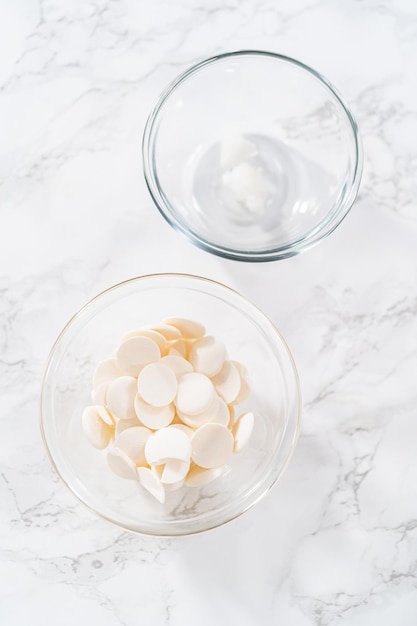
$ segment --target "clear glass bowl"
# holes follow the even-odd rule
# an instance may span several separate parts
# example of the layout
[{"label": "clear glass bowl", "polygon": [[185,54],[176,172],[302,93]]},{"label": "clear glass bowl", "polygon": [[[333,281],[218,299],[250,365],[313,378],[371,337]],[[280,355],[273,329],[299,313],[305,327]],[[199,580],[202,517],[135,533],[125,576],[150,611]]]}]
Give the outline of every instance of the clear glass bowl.
[{"label": "clear glass bowl", "polygon": [[[285,341],[261,311],[239,294],[223,285],[206,279],[188,275],[161,274],[135,278],[112,287],[89,302],[69,322],[59,336],[51,351],[44,375],[41,397],[41,430],[46,447],[56,471],[74,494],[84,503],[101,516],[127,530],[158,536],[176,536],[200,532],[220,525],[238,516],[258,501],[272,486],[284,471],[294,450],[299,432],[301,407],[299,383],[295,365]],[[91,380],[96,363],[112,354],[124,332],[141,326],[155,324],[170,316],[189,317],[202,322],[209,333],[220,337],[225,341],[231,358],[241,361],[249,370],[253,391],[249,403],[256,417],[253,434],[246,448],[233,456],[224,475],[204,488],[185,488],[169,494],[162,506],[137,483],[120,478],[112,473],[102,452],[91,447],[82,431],[81,418],[84,407],[91,403]]]},{"label": "clear glass bowl", "polygon": [[224,257],[247,261],[267,261],[292,256],[314,245],[333,231],[347,214],[357,195],[362,171],[362,154],[356,123],[344,100],[327,80],[311,68],[293,59],[269,52],[242,51],[221,55],[205,60],[188,70],[167,87],[155,105],[147,121],[143,139],[143,159],[146,182],[157,207],[169,223],[201,248]]}]

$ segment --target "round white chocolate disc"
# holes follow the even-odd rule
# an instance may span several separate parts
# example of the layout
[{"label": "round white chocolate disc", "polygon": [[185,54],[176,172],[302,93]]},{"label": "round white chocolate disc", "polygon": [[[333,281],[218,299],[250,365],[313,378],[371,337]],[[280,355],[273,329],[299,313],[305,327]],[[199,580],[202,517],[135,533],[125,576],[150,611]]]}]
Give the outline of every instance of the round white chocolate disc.
[{"label": "round white chocolate disc", "polygon": [[177,408],[177,414],[183,423],[192,428],[197,428],[208,422],[216,421],[215,419],[217,415],[219,408],[219,403],[220,399],[217,394],[213,394],[212,402],[210,404],[205,410],[195,415],[191,415],[184,413]]},{"label": "round white chocolate disc", "polygon": [[167,341],[173,341],[181,337],[181,333],[178,328],[168,324],[158,324],[160,325],[153,326],[152,329],[163,335]]},{"label": "round white chocolate disc", "polygon": [[183,423],[192,429],[198,428],[206,423],[218,423],[228,427],[230,420],[230,416],[229,409],[225,402],[219,397],[215,396],[213,404],[205,411],[199,414],[190,416],[176,411]]},{"label": "round white chocolate disc", "polygon": [[190,439],[195,431],[191,428],[185,425],[185,424],[176,423],[170,425],[170,428],[176,428],[180,430],[186,434]]},{"label": "round white chocolate disc", "polygon": [[247,412],[238,418],[236,422],[233,427],[232,431],[235,439],[234,448],[234,452],[239,452],[245,447],[249,440],[251,436],[253,430],[254,422],[254,416],[252,412]]},{"label": "round white chocolate disc", "polygon": [[204,411],[209,408],[216,394],[214,387],[210,379],[203,374],[194,372],[185,375],[181,377],[178,383],[178,391],[176,401],[177,410],[188,415],[195,415]]},{"label": "round white chocolate disc", "polygon": [[146,443],[145,448],[145,454],[147,462],[151,465],[158,465],[167,463],[170,460],[175,459],[187,462],[189,461],[191,452],[191,445],[189,437],[178,429],[174,428],[162,428],[152,434]]},{"label": "round white chocolate disc", "polygon": [[150,339],[155,342],[158,346],[161,353],[166,349],[167,345],[167,341],[164,335],[153,329],[147,328],[143,328],[141,329],[133,330],[128,332],[123,335],[122,339],[122,343],[131,338],[136,337],[146,337]]},{"label": "round white chocolate disc", "polygon": [[205,469],[194,464],[193,464],[190,469],[185,480],[185,485],[192,487],[196,487],[203,486],[211,482],[222,475],[225,469],[223,466],[216,468],[209,469]]},{"label": "round white chocolate disc", "polygon": [[138,393],[135,399],[135,408],[136,414],[141,423],[148,428],[155,430],[168,426],[172,421],[175,415],[175,407],[173,403],[167,405],[162,407],[156,407],[146,403]]},{"label": "round white chocolate disc", "polygon": [[193,372],[193,368],[190,362],[186,359],[180,356],[168,355],[160,359],[160,363],[165,365],[171,369],[175,373],[178,378],[187,373]]},{"label": "round white chocolate disc", "polygon": [[108,425],[114,427],[115,425],[116,420],[115,419],[111,414],[104,406],[100,405],[96,405],[95,408],[99,415],[102,420]]},{"label": "round white chocolate disc", "polygon": [[111,382],[108,388],[106,396],[106,404],[113,415],[120,419],[133,419],[136,415],[134,405],[135,398],[137,391],[137,382],[136,378],[129,376],[121,376]]},{"label": "round white chocolate disc", "polygon": [[241,387],[241,378],[238,370],[234,364],[230,361],[225,361],[222,368],[219,373],[214,376],[212,380],[217,392],[224,401],[228,404],[234,401],[238,395]]},{"label": "round white chocolate disc", "polygon": [[[163,483],[163,488],[164,486],[165,493],[168,493],[176,490],[182,487],[185,482],[183,478],[182,480],[172,483]],[[166,465],[163,464],[162,465],[156,466],[152,466],[151,469],[159,479],[161,482],[161,478]]]},{"label": "round white chocolate disc", "polygon": [[131,459],[136,466],[141,465],[145,465],[147,464],[144,452],[146,442],[152,433],[148,428],[139,426],[137,427],[132,427],[125,430],[119,435],[116,438],[114,442],[114,448],[121,450]]},{"label": "round white chocolate disc", "polygon": [[93,389],[92,394],[92,400],[95,405],[99,405],[104,406],[106,403],[106,397],[109,384],[110,383],[106,382],[101,384],[97,387]]},{"label": "round white chocolate disc", "polygon": [[114,431],[113,427],[103,421],[96,407],[92,406],[85,407],[82,417],[82,425],[84,432],[92,446],[98,449],[103,449],[107,447],[113,436]]},{"label": "round white chocolate disc", "polygon": [[119,435],[125,430],[129,428],[135,427],[142,426],[142,424],[137,417],[127,420],[123,420],[121,419],[117,420],[116,428],[115,429],[115,434],[116,438]]},{"label": "round white chocolate disc", "polygon": [[190,461],[182,461],[174,459],[175,460],[170,460],[165,463],[161,476],[161,480],[163,484],[173,484],[177,483],[185,478],[188,472],[190,465]]},{"label": "round white chocolate disc", "polygon": [[136,467],[134,463],[126,453],[119,449],[116,448],[108,452],[107,457],[107,461],[110,468],[114,473],[123,478],[133,480],[137,480],[137,474]]},{"label": "round white chocolate disc", "polygon": [[222,368],[227,355],[225,346],[222,340],[219,339],[212,336],[205,336],[194,343],[190,350],[189,359],[195,370],[208,376],[212,377],[219,373]]},{"label": "round white chocolate disc", "polygon": [[202,426],[195,432],[191,440],[192,448],[192,452],[191,457],[194,463],[204,468],[217,468],[226,463],[233,451],[234,439],[232,434],[227,427],[221,424],[210,423]]},{"label": "round white chocolate disc", "polygon": [[137,386],[140,396],[149,404],[156,407],[162,407],[171,403],[176,396],[178,387],[177,378],[172,369],[162,363],[158,362],[147,365],[143,368],[138,377]]},{"label": "round white chocolate disc", "polygon": [[140,484],[152,495],[161,503],[165,503],[165,491],[160,479],[155,472],[148,468],[144,467],[137,467],[137,473]]},{"label": "round white chocolate disc", "polygon": [[119,370],[116,359],[117,358],[113,357],[100,362],[99,362],[94,372],[93,377],[93,388],[95,389],[104,383],[108,383],[123,373]]},{"label": "round white chocolate disc", "polygon": [[222,398],[218,398],[217,411],[215,415],[211,420],[211,422],[218,423],[228,427],[230,420],[230,415],[228,406]]},{"label": "round white chocolate disc", "polygon": [[142,336],[134,336],[124,341],[119,347],[116,354],[117,362],[119,369],[125,374],[132,376],[137,376],[144,366],[150,363],[158,361],[160,357],[160,350],[156,342],[148,337]]},{"label": "round white chocolate disc", "polygon": [[199,323],[189,319],[183,318],[170,318],[165,320],[164,319],[164,324],[176,327],[180,331],[182,336],[187,339],[196,339],[204,336],[205,332],[205,329],[203,325]]},{"label": "round white chocolate disc", "polygon": [[243,402],[247,399],[250,394],[251,390],[249,380],[249,375],[247,370],[240,362],[236,361],[230,361],[235,367],[239,373],[241,381],[241,384],[239,392],[236,398],[234,399],[233,404],[239,404]]}]

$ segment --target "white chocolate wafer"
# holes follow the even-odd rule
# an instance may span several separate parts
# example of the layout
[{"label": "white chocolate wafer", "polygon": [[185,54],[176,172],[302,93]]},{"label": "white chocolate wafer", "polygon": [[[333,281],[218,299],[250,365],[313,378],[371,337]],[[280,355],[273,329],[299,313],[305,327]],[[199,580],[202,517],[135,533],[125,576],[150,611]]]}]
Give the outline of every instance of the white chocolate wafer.
[{"label": "white chocolate wafer", "polygon": [[119,369],[116,358],[112,356],[112,358],[99,362],[94,372],[93,377],[93,388],[95,389],[104,383],[109,383],[115,378],[122,374]]},{"label": "white chocolate wafer", "polygon": [[191,440],[192,450],[191,457],[194,463],[204,468],[217,468],[226,463],[233,451],[234,439],[232,434],[227,427],[221,424],[211,423],[202,426],[195,432]]},{"label": "white chocolate wafer", "polygon": [[115,430],[115,435],[116,437],[122,433],[125,430],[129,428],[141,426],[143,425],[136,416],[134,418],[126,420],[118,419],[117,422]]},{"label": "white chocolate wafer", "polygon": [[196,487],[203,486],[211,482],[223,474],[225,470],[224,466],[216,468],[209,469],[205,469],[194,464],[193,464],[190,469],[185,480],[185,485],[192,487]]},{"label": "white chocolate wafer", "polygon": [[107,410],[105,406],[100,405],[96,405],[95,408],[98,413],[99,414],[101,419],[108,425],[114,427],[116,421],[112,414]]},{"label": "white chocolate wafer", "polygon": [[122,343],[128,339],[135,337],[146,337],[150,339],[155,342],[158,346],[161,353],[166,349],[167,345],[167,341],[164,335],[160,333],[154,329],[143,328],[141,329],[133,330],[128,332],[123,335],[122,339]]},{"label": "white chocolate wafer", "polygon": [[136,378],[129,376],[121,376],[111,382],[108,388],[106,396],[106,404],[113,415],[120,419],[131,419],[136,417],[134,402],[137,391],[137,383]]},{"label": "white chocolate wafer", "polygon": [[104,406],[106,403],[107,389],[108,391],[109,383],[107,382],[101,384],[97,387],[93,389],[92,394],[92,398],[93,404],[98,405]]},{"label": "white chocolate wafer", "polygon": [[204,326],[198,322],[189,319],[183,318],[170,318],[165,320],[164,319],[164,324],[171,325],[175,327],[180,331],[182,336],[186,339],[197,339],[204,336],[205,332]]},{"label": "white chocolate wafer", "polygon": [[225,361],[222,368],[219,373],[214,376],[212,380],[217,392],[226,403],[229,404],[233,402],[237,397],[241,388],[241,379],[240,374],[235,364],[230,361]]},{"label": "white chocolate wafer", "polygon": [[143,425],[153,430],[156,430],[168,426],[172,421],[175,415],[175,407],[173,403],[167,405],[162,407],[157,407],[150,405],[144,401],[138,392],[135,399],[135,409],[137,417]]},{"label": "white chocolate wafer", "polygon": [[194,343],[190,350],[189,359],[195,370],[196,371],[211,377],[219,373],[222,368],[227,355],[225,346],[222,340],[212,336],[205,336]]},{"label": "white chocolate wafer", "polygon": [[152,433],[148,428],[139,426],[137,427],[132,427],[125,430],[114,440],[114,448],[121,450],[131,459],[136,466],[141,465],[145,465],[147,464],[144,452],[145,445]]},{"label": "white chocolate wafer", "polygon": [[150,338],[143,336],[135,336],[124,341],[119,347],[116,354],[117,362],[119,369],[125,374],[133,376],[137,376],[144,366],[150,363],[155,362],[160,358],[160,350],[157,344]]},{"label": "white chocolate wafer", "polygon": [[107,457],[107,461],[110,468],[114,473],[123,478],[133,480],[137,480],[137,474],[136,467],[134,463],[126,453],[119,449],[116,448],[108,452]]},{"label": "white chocolate wafer", "polygon": [[180,356],[171,355],[167,355],[160,359],[160,363],[165,365],[171,369],[175,373],[178,378],[187,373],[193,372],[193,367],[190,362],[186,359]]},{"label": "white chocolate wafer", "polygon": [[165,502],[165,491],[163,486],[157,474],[150,469],[146,467],[137,467],[137,474],[141,485],[162,504]]},{"label": "white chocolate wafer", "polygon": [[197,414],[191,415],[184,413],[177,408],[177,414],[184,424],[192,428],[197,428],[208,422],[216,421],[215,419],[219,410],[219,404],[220,398],[214,392],[210,405],[203,411]]},{"label": "white chocolate wafer", "polygon": [[190,465],[190,461],[182,461],[174,459],[175,460],[170,460],[165,463],[164,468],[161,475],[161,480],[163,484],[173,484],[177,483],[182,480],[184,480],[188,472]]},{"label": "white chocolate wafer", "polygon": [[245,401],[249,397],[251,390],[249,380],[249,375],[247,370],[240,362],[236,361],[230,361],[235,366],[238,371],[240,375],[241,381],[241,385],[240,390],[237,396],[233,402],[235,404],[239,404]]},{"label": "white chocolate wafer", "polygon": [[239,452],[245,447],[249,440],[251,436],[254,424],[254,416],[252,412],[246,412],[238,418],[234,425],[232,429],[235,441],[234,446],[234,451]]},{"label": "white chocolate wafer", "polygon": [[145,402],[156,407],[162,407],[171,403],[177,395],[177,391],[178,385],[176,376],[172,369],[160,362],[147,365],[143,368],[138,377],[137,386],[139,393]]},{"label": "white chocolate wafer", "polygon": [[113,427],[103,421],[95,406],[89,406],[85,408],[82,417],[82,427],[89,441],[95,448],[100,449],[106,448],[112,439],[114,430]]},{"label": "white chocolate wafer", "polygon": [[170,428],[177,428],[183,432],[190,438],[191,438],[194,433],[194,430],[184,424],[175,423],[170,425]]},{"label": "white chocolate wafer", "polygon": [[176,401],[177,410],[188,415],[194,415],[202,412],[209,408],[216,394],[213,384],[208,377],[200,373],[192,372],[181,377],[178,383],[178,391]]},{"label": "white chocolate wafer", "polygon": [[164,464],[173,459],[179,460],[185,462],[189,462],[191,451],[191,443],[189,437],[183,432],[175,428],[162,428],[152,434],[146,443],[145,448],[145,454],[147,461],[150,465],[157,465]]},{"label": "white chocolate wafer", "polygon": [[218,423],[228,427],[230,420],[230,415],[228,406],[221,397],[218,397],[217,411],[215,415],[211,420],[211,422]]},{"label": "white chocolate wafer", "polygon": [[181,333],[179,329],[171,325],[167,324],[160,324],[156,326],[153,326],[152,329],[163,335],[167,341],[173,341],[181,337]]}]

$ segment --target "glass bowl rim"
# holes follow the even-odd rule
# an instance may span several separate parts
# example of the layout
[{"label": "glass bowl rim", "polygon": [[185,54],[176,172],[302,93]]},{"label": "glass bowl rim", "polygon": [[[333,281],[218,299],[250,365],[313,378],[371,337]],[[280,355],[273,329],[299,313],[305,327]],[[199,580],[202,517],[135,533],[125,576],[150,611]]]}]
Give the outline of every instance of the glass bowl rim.
[{"label": "glass bowl rim", "polygon": [[[331,82],[320,73],[304,63],[294,58],[270,51],[251,49],[246,49],[218,54],[195,63],[172,80],[161,93],[148,116],[142,136],[142,150],[143,172],[148,190],[157,209],[172,228],[183,235],[196,246],[206,251],[227,259],[251,262],[263,262],[289,258],[309,249],[331,234],[339,226],[350,210],[358,194],[363,170],[363,150],[356,120],[344,98]],[[256,57],[271,58],[293,65],[309,74],[326,88],[341,106],[352,132],[355,152],[355,166],[352,181],[346,196],[338,208],[335,203],[325,216],[310,232],[287,245],[275,247],[259,251],[252,251],[248,249],[231,249],[198,234],[177,218],[176,213],[159,183],[154,155],[154,149],[159,115],[172,93],[183,83],[202,69],[223,60],[243,57]]]},{"label": "glass bowl rim", "polygon": [[[239,292],[219,281],[197,275],[186,273],[155,273],[136,276],[117,283],[105,289],[89,300],[67,321],[55,340],[49,352],[42,375],[39,399],[39,426],[43,444],[50,462],[58,477],[78,500],[98,517],[105,520],[120,529],[139,535],[158,538],[176,538],[198,534],[220,527],[239,517],[258,503],[273,487],[284,473],[290,462],[296,448],[301,429],[302,415],[302,400],[300,379],[295,361],[291,351],[285,339],[270,318],[254,303]],[[55,354],[62,339],[72,325],[91,307],[108,294],[128,284],[154,278],[170,278],[191,279],[211,284],[220,289],[230,292],[244,301],[267,321],[285,349],[290,362],[297,394],[297,412],[295,426],[288,452],[280,470],[275,475],[273,481],[266,485],[255,498],[237,512],[218,523],[213,523],[203,528],[199,528],[171,534],[166,532],[139,530],[123,524],[95,509],[89,502],[84,499],[62,474],[56,463],[45,433],[43,403],[45,385],[54,360]]]}]

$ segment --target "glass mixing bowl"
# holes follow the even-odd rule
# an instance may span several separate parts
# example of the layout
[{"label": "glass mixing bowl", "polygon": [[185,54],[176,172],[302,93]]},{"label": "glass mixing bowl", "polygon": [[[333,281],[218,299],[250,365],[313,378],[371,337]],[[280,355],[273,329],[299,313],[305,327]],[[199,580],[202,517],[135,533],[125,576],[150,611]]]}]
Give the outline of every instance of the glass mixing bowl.
[{"label": "glass mixing bowl", "polygon": [[[295,448],[299,430],[301,405],[299,383],[295,365],[286,343],[273,325],[260,310],[239,294],[223,285],[204,278],[175,274],[159,274],[132,279],[108,289],[86,304],[69,322],[59,336],[51,351],[44,375],[41,397],[41,430],[46,447],[57,473],[79,499],[101,516],[125,529],[156,536],[176,536],[200,532],[220,525],[238,516],[257,502],[272,486],[282,474]],[[243,363],[249,371],[252,393],[248,402],[255,415],[255,426],[249,443],[240,453],[232,455],[225,474],[207,486],[198,488],[185,487],[168,495],[165,504],[160,504],[137,483],[120,478],[112,473],[102,452],[93,448],[86,439],[80,422],[85,405],[91,404],[91,380],[96,364],[111,355],[125,332],[138,327],[153,325],[170,316],[188,317],[203,322],[208,333],[222,338],[227,346],[230,357]]]},{"label": "glass mixing bowl", "polygon": [[331,233],[347,214],[357,195],[362,171],[362,155],[356,123],[346,103],[330,83],[316,71],[293,59],[269,52],[242,51],[220,55],[203,61],[184,73],[165,89],[149,116],[143,136],[143,153],[144,173],[149,190],[158,209],[170,224],[203,249],[224,257],[247,261],[267,261],[292,256],[312,246]]}]

